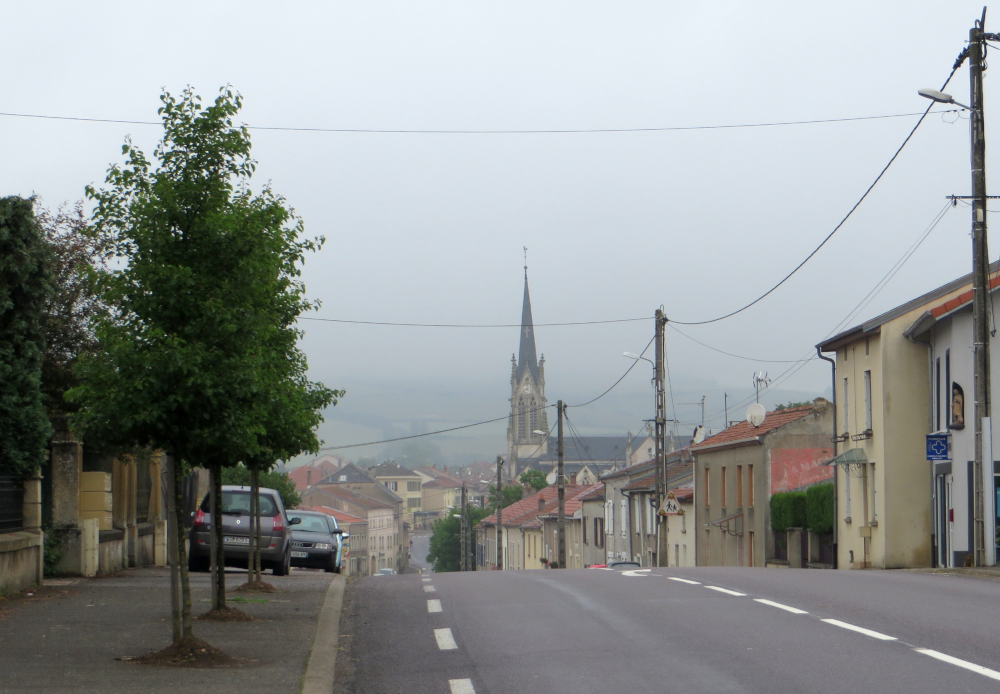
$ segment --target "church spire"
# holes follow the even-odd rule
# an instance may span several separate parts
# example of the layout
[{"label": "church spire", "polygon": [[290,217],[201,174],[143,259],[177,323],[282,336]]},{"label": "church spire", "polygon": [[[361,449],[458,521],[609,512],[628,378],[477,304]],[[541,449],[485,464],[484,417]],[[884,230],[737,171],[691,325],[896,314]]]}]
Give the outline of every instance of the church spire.
[{"label": "church spire", "polygon": [[533,380],[538,383],[539,377],[535,343],[526,265],[525,266],[525,273],[520,342],[518,360],[517,380],[520,381],[526,371],[530,371]]}]

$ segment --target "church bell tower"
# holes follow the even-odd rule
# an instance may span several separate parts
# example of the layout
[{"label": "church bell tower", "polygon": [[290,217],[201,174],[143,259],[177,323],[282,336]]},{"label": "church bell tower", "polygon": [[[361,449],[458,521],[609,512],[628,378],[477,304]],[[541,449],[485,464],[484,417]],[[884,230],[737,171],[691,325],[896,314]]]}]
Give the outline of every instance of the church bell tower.
[{"label": "church bell tower", "polygon": [[527,273],[527,266],[525,266],[524,290],[518,356],[512,358],[511,387],[511,409],[508,428],[508,458],[511,474],[515,474],[531,459],[547,453],[547,437],[534,431],[548,431],[545,394],[544,357],[537,359]]}]

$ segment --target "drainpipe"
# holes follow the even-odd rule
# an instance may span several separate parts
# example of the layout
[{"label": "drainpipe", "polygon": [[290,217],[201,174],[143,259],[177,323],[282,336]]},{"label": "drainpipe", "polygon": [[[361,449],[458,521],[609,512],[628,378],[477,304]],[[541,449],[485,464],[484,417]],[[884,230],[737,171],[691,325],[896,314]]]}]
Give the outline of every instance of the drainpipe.
[{"label": "drainpipe", "polygon": [[[817,344],[817,354],[820,359],[827,361],[831,364],[831,377],[832,393],[833,415],[833,435],[832,439],[834,458],[837,454],[837,438],[838,434],[837,419],[837,393],[836,370],[836,363],[835,359],[829,357],[823,356],[821,349]],[[835,515],[833,527],[834,569],[837,569],[839,564],[838,551],[839,519],[837,518],[839,509],[837,468],[834,464],[834,505]]]},{"label": "drainpipe", "polygon": [[[929,388],[929,398],[928,415],[929,419],[928,430],[934,432],[934,352],[932,343],[928,341],[926,342],[915,339],[912,335],[907,334],[907,337],[912,343],[924,346],[928,348],[929,361],[929,376],[928,380]],[[940,538],[936,538],[936,529],[933,522],[934,511],[933,507],[936,491],[934,481],[934,461],[928,461],[929,471],[930,495],[932,502],[932,555],[931,559],[932,567],[937,567],[937,550],[935,537],[939,542]]]}]

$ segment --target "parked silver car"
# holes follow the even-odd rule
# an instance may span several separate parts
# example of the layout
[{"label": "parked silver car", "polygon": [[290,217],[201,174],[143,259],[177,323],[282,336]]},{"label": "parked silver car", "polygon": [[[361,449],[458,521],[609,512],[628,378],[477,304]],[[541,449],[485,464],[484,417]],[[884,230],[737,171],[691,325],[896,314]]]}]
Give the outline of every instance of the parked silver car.
[{"label": "parked silver car", "polygon": [[[261,569],[271,569],[274,575],[285,576],[290,572],[291,547],[291,526],[300,521],[288,519],[279,494],[276,490],[260,487],[261,545]],[[250,513],[251,491],[249,486],[223,485],[222,493],[223,558],[225,566],[246,568],[248,564],[250,537]],[[210,567],[212,518],[209,508],[209,495],[205,496],[195,516],[190,534],[189,571],[208,571]]]}]

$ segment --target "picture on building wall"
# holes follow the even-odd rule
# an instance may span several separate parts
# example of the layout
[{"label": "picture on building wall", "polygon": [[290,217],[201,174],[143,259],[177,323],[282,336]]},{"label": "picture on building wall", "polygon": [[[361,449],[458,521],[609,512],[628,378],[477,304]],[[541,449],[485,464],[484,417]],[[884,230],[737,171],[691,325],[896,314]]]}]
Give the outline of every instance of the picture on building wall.
[{"label": "picture on building wall", "polygon": [[964,419],[964,390],[958,383],[952,382],[952,414],[949,428],[959,430],[964,429],[965,424]]}]

